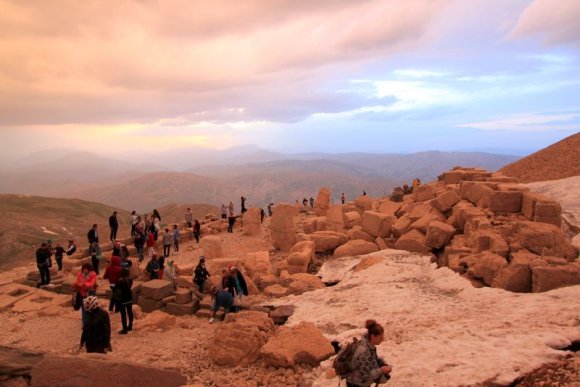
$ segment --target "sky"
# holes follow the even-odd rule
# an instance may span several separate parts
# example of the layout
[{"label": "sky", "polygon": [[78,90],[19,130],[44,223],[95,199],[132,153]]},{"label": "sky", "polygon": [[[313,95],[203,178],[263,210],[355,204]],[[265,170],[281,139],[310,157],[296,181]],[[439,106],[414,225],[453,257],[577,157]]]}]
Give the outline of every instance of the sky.
[{"label": "sky", "polygon": [[145,153],[189,146],[201,146],[220,149],[247,144],[284,152],[361,152],[404,153],[431,150],[478,150],[512,154],[527,154],[580,131],[580,4],[578,0],[227,0],[166,0],[0,0],[0,140],[3,145],[3,157],[14,157],[45,149],[72,148],[116,155],[131,152]]}]

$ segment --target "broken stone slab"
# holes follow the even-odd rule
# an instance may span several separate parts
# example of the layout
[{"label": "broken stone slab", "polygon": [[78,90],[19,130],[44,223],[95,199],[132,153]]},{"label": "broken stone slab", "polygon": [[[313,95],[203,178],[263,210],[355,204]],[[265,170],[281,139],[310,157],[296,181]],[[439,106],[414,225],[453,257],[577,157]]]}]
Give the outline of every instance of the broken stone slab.
[{"label": "broken stone slab", "polygon": [[145,282],[141,286],[141,295],[147,298],[153,299],[158,301],[164,298],[173,294],[173,283],[169,281],[156,279]]},{"label": "broken stone slab", "polygon": [[294,312],[294,306],[292,305],[283,305],[278,307],[271,312],[270,313],[270,317],[275,324],[277,325],[281,325],[285,324],[288,319]]}]

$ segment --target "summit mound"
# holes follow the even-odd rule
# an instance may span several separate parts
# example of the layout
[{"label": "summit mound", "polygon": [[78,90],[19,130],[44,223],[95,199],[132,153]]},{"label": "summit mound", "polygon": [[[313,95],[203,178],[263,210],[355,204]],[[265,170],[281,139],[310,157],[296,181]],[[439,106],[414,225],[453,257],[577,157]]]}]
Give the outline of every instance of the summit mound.
[{"label": "summit mound", "polygon": [[562,140],[528,156],[505,166],[498,171],[506,175],[517,178],[522,182],[526,183],[553,180],[557,180],[580,175],[580,133],[577,133]]}]

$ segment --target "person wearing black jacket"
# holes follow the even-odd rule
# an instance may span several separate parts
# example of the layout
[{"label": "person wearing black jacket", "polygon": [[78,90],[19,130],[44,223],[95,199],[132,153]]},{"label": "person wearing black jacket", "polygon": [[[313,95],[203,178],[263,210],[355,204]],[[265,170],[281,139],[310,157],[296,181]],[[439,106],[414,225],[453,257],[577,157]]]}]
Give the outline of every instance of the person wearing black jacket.
[{"label": "person wearing black jacket", "polygon": [[50,253],[47,243],[42,243],[40,248],[37,249],[36,254],[36,262],[40,273],[41,285],[46,285],[50,284],[50,267],[49,269]]},{"label": "person wearing black jacket", "polygon": [[93,224],[92,228],[91,228],[87,234],[87,237],[89,245],[92,245],[93,243],[97,243],[98,245],[99,241],[97,227],[98,227],[97,224]]},{"label": "person wearing black jacket", "polygon": [[196,218],[193,227],[193,234],[196,241],[199,244],[201,232],[201,227],[200,223]]},{"label": "person wearing black jacket", "polygon": [[211,276],[209,272],[207,270],[205,266],[205,257],[201,256],[199,262],[194,271],[194,277],[193,282],[198,285],[200,293],[204,293],[205,285],[207,278]]},{"label": "person wearing black jacket", "polygon": [[64,248],[59,244],[61,243],[57,243],[55,249],[55,259],[57,263],[58,267],[58,269],[60,272],[63,268],[63,256],[65,252]]},{"label": "person wearing black jacket", "polygon": [[[129,275],[129,270],[123,269],[120,277],[116,284],[114,298],[121,315],[122,329],[118,334],[126,334],[130,331],[132,331],[133,319],[133,313],[132,308],[133,300],[132,289],[133,282]],[[128,318],[128,324],[127,321],[127,316]]]},{"label": "person wearing black jacket", "polygon": [[112,215],[109,218],[109,225],[111,230],[110,233],[110,241],[116,240],[117,238],[117,233],[119,225],[117,217],[117,211],[114,211]]},{"label": "person wearing black jacket", "polygon": [[107,312],[102,310],[100,307],[98,298],[94,296],[88,296],[83,302],[83,306],[87,312],[85,321],[83,325],[83,329],[80,343],[80,347],[86,346],[87,353],[105,353],[112,350],[110,339],[111,328],[109,316]]}]

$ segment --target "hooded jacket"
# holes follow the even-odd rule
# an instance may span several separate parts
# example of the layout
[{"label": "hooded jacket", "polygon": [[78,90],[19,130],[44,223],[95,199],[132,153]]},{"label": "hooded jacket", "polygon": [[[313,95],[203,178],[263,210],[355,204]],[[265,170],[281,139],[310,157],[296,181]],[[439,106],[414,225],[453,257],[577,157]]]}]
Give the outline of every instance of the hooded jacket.
[{"label": "hooded jacket", "polygon": [[94,271],[90,271],[86,277],[86,279],[83,275],[82,271],[78,273],[77,278],[73,286],[80,295],[80,296],[84,298],[88,296],[88,291],[94,291],[96,288],[97,275]]},{"label": "hooded jacket", "polygon": [[122,259],[118,256],[112,256],[110,264],[106,268],[103,278],[109,280],[109,283],[114,285],[119,279],[121,275],[122,268],[121,263]]}]

